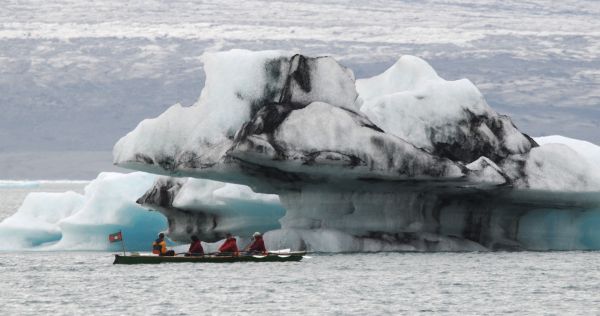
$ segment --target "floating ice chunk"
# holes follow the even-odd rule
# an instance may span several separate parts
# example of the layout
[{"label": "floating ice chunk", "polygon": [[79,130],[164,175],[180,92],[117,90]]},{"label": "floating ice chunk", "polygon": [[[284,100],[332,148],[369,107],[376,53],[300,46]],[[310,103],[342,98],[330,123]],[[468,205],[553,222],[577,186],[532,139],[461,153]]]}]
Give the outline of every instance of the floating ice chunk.
[{"label": "floating ice chunk", "polygon": [[39,246],[43,244],[58,241],[62,236],[61,230],[59,226],[59,221],[70,216],[83,206],[84,202],[83,195],[70,191],[63,193],[50,193],[36,192],[28,194],[18,211],[0,223],[0,238],[4,239],[3,246],[4,250],[24,249]]},{"label": "floating ice chunk", "polygon": [[107,238],[108,234],[122,230],[127,247],[131,250],[139,250],[148,249],[149,242],[153,240],[158,232],[167,228],[166,219],[159,213],[149,211],[134,202],[152,185],[156,176],[151,174],[137,172],[129,174],[102,173],[85,187],[85,195],[72,192],[58,193],[29,193],[23,204],[15,214],[0,223],[0,236],[9,242],[2,244],[11,250],[18,249],[59,250],[120,250],[121,244],[109,244]]},{"label": "floating ice chunk", "polygon": [[0,180],[0,188],[35,188],[40,186],[40,182],[38,181],[32,181],[12,180]]},{"label": "floating ice chunk", "polygon": [[138,172],[130,174],[110,173],[102,173],[86,187],[84,196],[85,202],[82,207],[70,216],[65,218],[58,223],[62,233],[62,237],[58,243],[50,247],[50,249],[88,250],[100,250],[119,249],[120,245],[107,243],[108,234],[121,230],[123,233],[126,246],[132,250],[148,249],[150,243],[155,238],[157,233],[165,229],[167,225],[165,218],[160,214],[149,210],[135,203],[136,199],[144,193],[152,184],[156,176],[151,174]]}]

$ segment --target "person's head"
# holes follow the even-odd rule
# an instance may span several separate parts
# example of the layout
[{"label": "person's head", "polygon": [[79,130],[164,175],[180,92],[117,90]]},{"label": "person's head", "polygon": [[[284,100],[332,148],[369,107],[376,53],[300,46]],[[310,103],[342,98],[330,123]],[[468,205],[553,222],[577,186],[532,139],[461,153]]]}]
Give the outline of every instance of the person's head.
[{"label": "person's head", "polygon": [[260,232],[256,232],[253,234],[253,238],[261,237],[261,233]]},{"label": "person's head", "polygon": [[226,233],[226,239],[229,239],[233,237],[231,233]]},{"label": "person's head", "polygon": [[159,233],[158,238],[160,239],[164,239],[165,236],[164,233]]},{"label": "person's head", "polygon": [[192,241],[195,242],[199,240],[199,239],[196,235],[192,235],[191,238]]}]

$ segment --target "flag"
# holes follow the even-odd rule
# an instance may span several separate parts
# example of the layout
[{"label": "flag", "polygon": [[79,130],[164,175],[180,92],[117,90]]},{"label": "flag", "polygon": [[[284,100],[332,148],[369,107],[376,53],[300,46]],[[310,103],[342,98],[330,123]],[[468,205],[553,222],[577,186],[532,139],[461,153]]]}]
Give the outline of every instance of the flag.
[{"label": "flag", "polygon": [[110,243],[114,242],[123,241],[122,234],[119,230],[119,232],[111,234],[109,234],[108,238]]}]

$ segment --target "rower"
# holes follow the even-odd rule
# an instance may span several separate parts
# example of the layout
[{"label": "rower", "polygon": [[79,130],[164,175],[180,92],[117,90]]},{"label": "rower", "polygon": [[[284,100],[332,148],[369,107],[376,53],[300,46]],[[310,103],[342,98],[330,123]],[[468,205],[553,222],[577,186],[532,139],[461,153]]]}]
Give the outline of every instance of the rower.
[{"label": "rower", "polygon": [[166,247],[166,243],[164,239],[164,233],[159,233],[158,237],[159,238],[154,241],[152,245],[153,249],[152,252],[153,254],[157,254],[160,256],[174,256],[174,253],[175,254],[173,250],[167,250]]},{"label": "rower", "polygon": [[184,255],[187,256],[203,256],[204,254],[203,248],[199,239],[196,235],[192,235],[194,236],[191,236],[192,244],[191,242],[188,252]]},{"label": "rower", "polygon": [[248,252],[253,253],[259,253],[266,254],[267,252],[264,242],[264,241],[260,232],[255,232],[253,235],[253,239],[252,243],[248,246]]},{"label": "rower", "polygon": [[220,254],[227,255],[233,255],[237,256],[239,251],[237,245],[236,239],[229,233],[227,233],[225,242],[220,246],[218,250]]}]

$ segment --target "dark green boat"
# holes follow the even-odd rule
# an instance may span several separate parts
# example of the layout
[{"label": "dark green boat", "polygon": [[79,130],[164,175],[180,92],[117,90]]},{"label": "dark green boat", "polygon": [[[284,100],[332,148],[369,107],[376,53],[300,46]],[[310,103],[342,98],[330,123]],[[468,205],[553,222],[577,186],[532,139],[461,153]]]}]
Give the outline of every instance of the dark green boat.
[{"label": "dark green boat", "polygon": [[213,255],[199,256],[192,256],[188,257],[182,256],[167,256],[145,255],[120,255],[116,254],[113,264],[148,264],[171,263],[181,263],[185,262],[200,263],[222,263],[245,262],[277,262],[300,261],[307,252],[291,252],[284,254],[252,255],[228,256],[217,256]]}]

